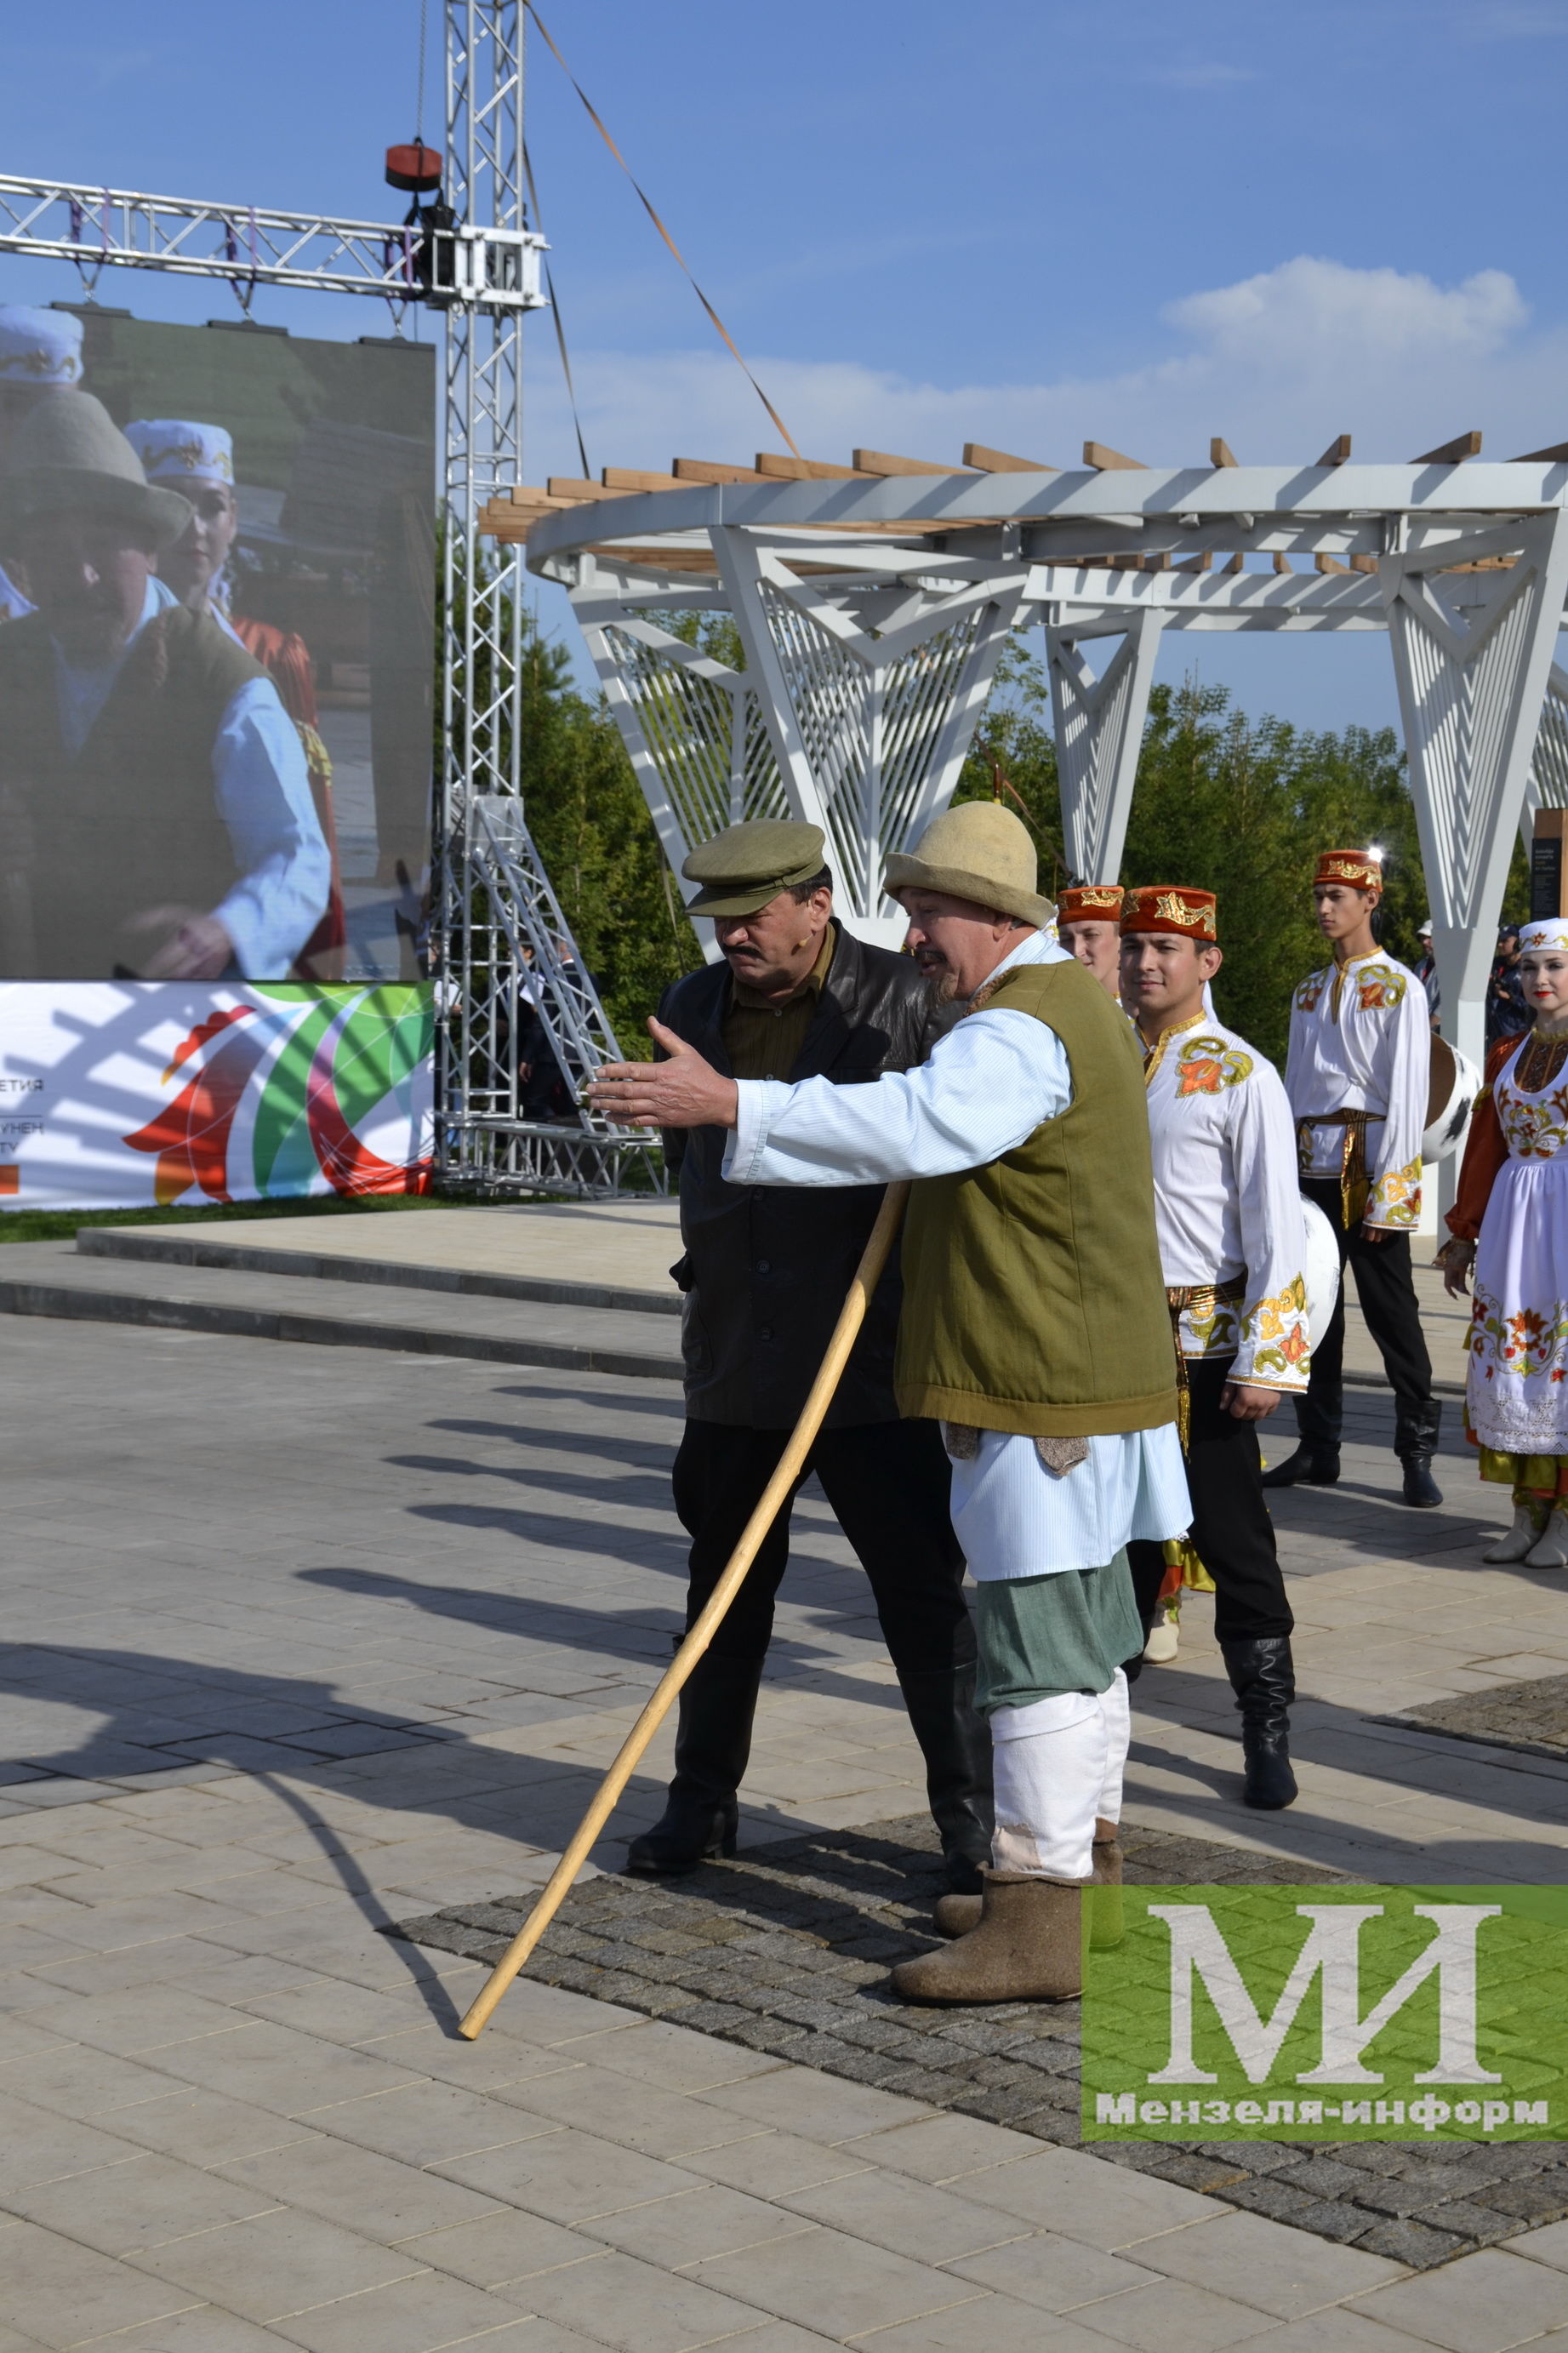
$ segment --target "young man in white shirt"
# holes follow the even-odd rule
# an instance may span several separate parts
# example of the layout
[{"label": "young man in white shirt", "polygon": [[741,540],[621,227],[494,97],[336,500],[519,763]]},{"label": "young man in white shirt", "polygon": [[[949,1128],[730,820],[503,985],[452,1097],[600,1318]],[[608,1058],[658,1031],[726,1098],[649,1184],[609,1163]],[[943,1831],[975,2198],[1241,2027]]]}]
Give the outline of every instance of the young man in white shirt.
[{"label": "young man in white shirt", "polygon": [[1058,903],[1057,926],[1059,944],[1094,976],[1114,1001],[1119,1001],[1120,934],[1119,926],[1124,893],[1118,884],[1092,883],[1064,886]]},{"label": "young man in white shirt", "polygon": [[[1415,975],[1380,948],[1372,922],[1384,887],[1381,864],[1370,852],[1329,850],[1320,856],[1313,887],[1319,926],[1332,950],[1332,961],[1302,981],[1293,999],[1286,1085],[1296,1121],[1301,1189],[1325,1214],[1339,1239],[1342,1271],[1348,1261],[1369,1330],[1381,1354],[1396,1404],[1394,1451],[1403,1466],[1403,1501],[1416,1508],[1442,1502],[1430,1468],[1438,1442],[1441,1409],[1432,1393],[1431,1366],[1413,1282],[1409,1238],[1420,1216],[1422,1143],[1429,1089],[1431,1043],[1426,997]],[[1266,1487],[1337,1482],[1342,1429],[1343,1284],[1331,1320],[1313,1354],[1309,1388],[1296,1409],[1300,1444],[1264,1476]]]},{"label": "young man in white shirt", "polygon": [[[1294,1695],[1290,1640],[1293,1623],[1262,1488],[1258,1429],[1287,1395],[1305,1392],[1310,1347],[1304,1275],[1305,1248],[1289,1106],[1277,1072],[1247,1041],[1205,1011],[1205,988],[1221,965],[1214,894],[1184,887],[1154,886],[1129,891],[1121,917],[1121,991],[1142,1040],[1159,1243],[1172,1319],[1193,1521],[1190,1544],[1215,1588],[1215,1630],[1242,1717],[1247,1804],[1270,1810],[1288,1806],[1298,1793],[1288,1750],[1288,1711]],[[1128,1550],[1144,1628],[1151,1625],[1167,1566],[1165,1546],[1136,1541]]]}]

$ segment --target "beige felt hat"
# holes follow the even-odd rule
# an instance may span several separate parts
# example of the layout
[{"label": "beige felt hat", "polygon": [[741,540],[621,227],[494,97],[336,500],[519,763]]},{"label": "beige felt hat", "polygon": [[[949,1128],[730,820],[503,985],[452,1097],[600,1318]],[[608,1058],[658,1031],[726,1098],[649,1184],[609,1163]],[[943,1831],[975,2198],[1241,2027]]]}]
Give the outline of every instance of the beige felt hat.
[{"label": "beige felt hat", "polygon": [[9,528],[32,518],[82,512],[124,521],[147,534],[160,548],[171,545],[184,534],[194,512],[189,502],[174,491],[149,485],[135,450],[93,395],[65,388],[37,401],[13,443],[7,473],[0,487],[0,524]]},{"label": "beige felt hat", "polygon": [[1037,892],[1037,856],[1027,830],[1018,818],[997,802],[976,800],[949,809],[928,825],[913,854],[893,853],[886,861],[885,888],[895,898],[911,887],[940,891],[1004,913],[1037,927],[1050,923],[1056,913],[1053,902]]}]

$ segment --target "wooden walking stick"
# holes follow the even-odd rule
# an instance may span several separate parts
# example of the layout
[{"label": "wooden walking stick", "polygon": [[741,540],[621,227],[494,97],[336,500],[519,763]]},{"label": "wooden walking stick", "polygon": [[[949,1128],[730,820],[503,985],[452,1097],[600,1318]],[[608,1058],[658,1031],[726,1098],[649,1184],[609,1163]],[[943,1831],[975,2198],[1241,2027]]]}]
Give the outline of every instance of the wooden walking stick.
[{"label": "wooden walking stick", "polygon": [[795,1485],[831,1403],[900,1223],[910,1188],[907,1180],[889,1184],[849,1288],[829,1345],[787,1446],[709,1599],[632,1728],[534,1907],[458,2026],[459,2035],[474,2040],[542,1938],[653,1736],[720,1626],[774,1519]]}]

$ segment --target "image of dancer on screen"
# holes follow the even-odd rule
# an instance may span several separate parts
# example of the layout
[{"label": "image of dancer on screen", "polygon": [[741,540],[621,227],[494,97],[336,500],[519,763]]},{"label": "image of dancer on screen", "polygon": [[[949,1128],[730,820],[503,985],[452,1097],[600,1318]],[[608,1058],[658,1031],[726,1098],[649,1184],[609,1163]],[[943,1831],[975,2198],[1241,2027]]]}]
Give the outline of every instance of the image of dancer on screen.
[{"label": "image of dancer on screen", "polygon": [[339,868],[331,759],[320,732],[312,658],[302,637],[247,615],[230,559],[239,528],[239,506],[232,435],[220,426],[188,419],[135,419],[124,428],[151,484],[178,491],[192,506],[192,519],[178,542],[160,554],[159,576],[187,608],[207,615],[230,632],[268,675],[300,736],[316,816],[332,860],[329,907],[296,964],[300,978],[331,980],[341,976],[346,925]]}]

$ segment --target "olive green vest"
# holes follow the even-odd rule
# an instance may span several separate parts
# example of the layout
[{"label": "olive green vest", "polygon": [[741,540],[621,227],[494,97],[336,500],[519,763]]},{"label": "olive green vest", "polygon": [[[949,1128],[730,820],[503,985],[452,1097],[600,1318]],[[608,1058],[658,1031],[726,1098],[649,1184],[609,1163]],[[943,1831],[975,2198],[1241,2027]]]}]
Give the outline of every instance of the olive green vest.
[{"label": "olive green vest", "polygon": [[900,1413],[1032,1436],[1067,1437],[1131,1432],[1175,1419],[1172,1334],[1156,1238],[1148,1119],[1140,1056],[1129,1021],[1081,965],[1070,962],[1010,968],[985,997],[985,1007],[1026,1012],[1051,1027],[1068,1052],[1073,1100],[1017,1147],[988,1165],[913,1185],[901,1248],[905,1295],[894,1373]]}]

